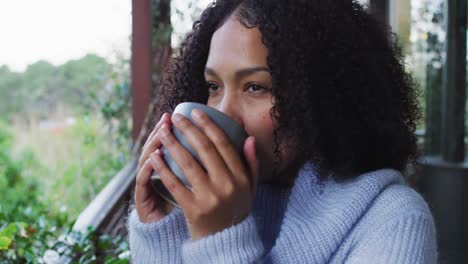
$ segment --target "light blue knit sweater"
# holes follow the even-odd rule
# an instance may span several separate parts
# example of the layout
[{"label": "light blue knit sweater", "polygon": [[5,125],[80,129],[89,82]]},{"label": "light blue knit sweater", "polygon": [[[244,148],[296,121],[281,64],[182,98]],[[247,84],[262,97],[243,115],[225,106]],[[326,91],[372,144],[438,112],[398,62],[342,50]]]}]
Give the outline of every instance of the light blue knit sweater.
[{"label": "light blue knit sweater", "polygon": [[437,263],[436,231],[431,213],[421,196],[404,184],[403,178],[399,172],[391,169],[384,169],[364,174],[353,180],[340,183],[330,180],[318,185],[313,166],[307,164],[301,169],[292,189],[277,189],[265,184],[259,185],[251,214],[240,223],[210,236],[194,241],[190,238],[182,211],[178,208],[156,223],[142,223],[134,209],[130,214],[128,223],[130,248],[133,263],[251,263],[255,262],[268,263]]}]

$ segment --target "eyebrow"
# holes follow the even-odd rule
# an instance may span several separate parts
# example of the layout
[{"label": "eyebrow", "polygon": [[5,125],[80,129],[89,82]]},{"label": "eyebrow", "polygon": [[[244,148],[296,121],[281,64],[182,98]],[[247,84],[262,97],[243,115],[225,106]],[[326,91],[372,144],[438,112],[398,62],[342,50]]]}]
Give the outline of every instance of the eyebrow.
[{"label": "eyebrow", "polygon": [[[270,73],[269,69],[265,67],[254,67],[250,68],[246,68],[239,70],[235,72],[235,75],[237,79],[240,79],[247,76],[257,72],[264,71],[268,73]],[[216,77],[219,78],[219,75],[212,69],[208,67],[206,67],[204,71],[205,73]]]}]

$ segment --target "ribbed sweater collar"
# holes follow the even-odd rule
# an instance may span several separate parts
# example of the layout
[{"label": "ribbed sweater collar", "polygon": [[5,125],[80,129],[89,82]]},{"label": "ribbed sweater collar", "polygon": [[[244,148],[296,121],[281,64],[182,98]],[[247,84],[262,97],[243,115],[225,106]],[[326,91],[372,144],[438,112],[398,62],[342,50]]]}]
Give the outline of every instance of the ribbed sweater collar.
[{"label": "ribbed sweater collar", "polygon": [[[318,252],[330,254],[347,234],[377,196],[389,185],[403,182],[401,175],[398,171],[391,169],[383,169],[363,174],[357,178],[342,182],[336,182],[332,178],[319,183],[316,171],[312,163],[306,163],[299,171],[292,188],[280,188],[265,184],[258,185],[253,208],[253,214],[257,223],[257,227],[265,248],[268,252],[280,240],[301,239],[302,234],[308,234],[307,240],[311,240],[311,249],[325,246],[329,249],[319,248],[314,249]],[[320,240],[320,243],[313,243],[314,240]],[[282,235],[283,231],[287,235]]]}]

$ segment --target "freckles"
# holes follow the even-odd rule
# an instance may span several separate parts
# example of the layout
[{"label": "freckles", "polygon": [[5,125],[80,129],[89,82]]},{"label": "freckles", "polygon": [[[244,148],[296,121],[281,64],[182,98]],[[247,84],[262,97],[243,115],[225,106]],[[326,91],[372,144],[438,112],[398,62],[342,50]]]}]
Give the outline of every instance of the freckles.
[{"label": "freckles", "polygon": [[268,127],[273,127],[273,122],[269,113],[265,113],[261,115],[261,119],[263,124]]},{"label": "freckles", "polygon": [[261,132],[261,133],[264,137],[266,136],[270,137],[273,133],[273,122],[268,112],[260,115],[258,120],[257,121],[257,127]]},{"label": "freckles", "polygon": [[251,116],[250,120],[246,124],[247,126],[245,127],[248,134],[257,137],[257,140],[263,141],[268,140],[272,137],[273,133],[273,123],[269,113],[262,113],[255,116]]}]

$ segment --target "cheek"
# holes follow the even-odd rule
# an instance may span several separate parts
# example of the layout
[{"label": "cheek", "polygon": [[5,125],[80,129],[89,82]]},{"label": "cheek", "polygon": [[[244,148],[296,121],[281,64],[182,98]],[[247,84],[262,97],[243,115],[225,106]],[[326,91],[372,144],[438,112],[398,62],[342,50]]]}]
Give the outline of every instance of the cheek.
[{"label": "cheek", "polygon": [[273,134],[274,125],[272,120],[268,111],[263,113],[256,116],[252,115],[245,127],[248,134],[255,137],[257,144],[257,154],[259,159],[264,160],[268,160],[272,158],[274,149]]},{"label": "cheek", "polygon": [[273,136],[274,124],[270,116],[269,111],[263,113],[255,116],[253,114],[251,117],[245,127],[249,135],[256,137],[256,148],[257,158],[260,163],[260,171],[259,180],[262,182],[269,180],[272,172],[274,161],[274,147]]},{"label": "cheek", "polygon": [[247,132],[251,135],[257,137],[255,138],[259,141],[263,139],[271,139],[273,136],[273,123],[270,116],[268,112],[267,113],[263,113],[256,116],[251,116],[253,117],[249,119],[249,123],[246,127]]}]

